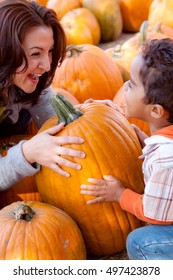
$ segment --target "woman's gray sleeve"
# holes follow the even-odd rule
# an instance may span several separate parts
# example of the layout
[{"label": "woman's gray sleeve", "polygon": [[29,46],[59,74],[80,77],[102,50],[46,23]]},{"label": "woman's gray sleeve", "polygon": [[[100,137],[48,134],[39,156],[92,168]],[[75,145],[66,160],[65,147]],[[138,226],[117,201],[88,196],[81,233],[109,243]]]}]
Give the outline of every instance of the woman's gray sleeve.
[{"label": "woman's gray sleeve", "polygon": [[13,185],[18,182],[25,177],[34,175],[34,174],[40,170],[40,166],[37,164],[34,166],[27,162],[23,155],[21,146],[23,145],[21,144],[27,140],[23,140],[13,147],[9,149],[7,155],[4,157],[0,156],[0,191],[2,191],[9,188]]},{"label": "woman's gray sleeve", "polygon": [[29,108],[29,111],[32,117],[32,118],[36,124],[38,128],[40,128],[46,120],[47,120],[56,114],[55,111],[50,103],[50,99],[53,97],[54,93],[51,87],[49,87],[43,91],[39,98],[38,103],[31,108]]}]

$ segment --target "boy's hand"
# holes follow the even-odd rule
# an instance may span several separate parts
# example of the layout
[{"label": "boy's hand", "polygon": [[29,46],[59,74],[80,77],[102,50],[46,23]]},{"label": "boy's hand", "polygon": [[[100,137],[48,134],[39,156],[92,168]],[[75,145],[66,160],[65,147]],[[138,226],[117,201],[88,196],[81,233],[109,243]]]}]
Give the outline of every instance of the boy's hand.
[{"label": "boy's hand", "polygon": [[106,105],[116,110],[120,113],[125,116],[125,113],[118,104],[116,104],[111,100],[107,99],[103,100],[95,100],[91,98],[87,99],[84,103],[98,103]]},{"label": "boy's hand", "polygon": [[131,125],[134,129],[136,133],[142,148],[144,148],[145,145],[144,140],[149,137],[149,136],[142,131],[139,127],[134,124],[131,124]]},{"label": "boy's hand", "polygon": [[125,189],[121,181],[117,178],[113,176],[109,175],[105,175],[102,179],[89,178],[88,181],[88,182],[92,184],[88,185],[81,185],[81,189],[80,193],[83,194],[92,196],[96,196],[96,198],[87,201],[87,204],[91,204],[100,202],[104,201],[115,202],[119,202],[122,194]]}]

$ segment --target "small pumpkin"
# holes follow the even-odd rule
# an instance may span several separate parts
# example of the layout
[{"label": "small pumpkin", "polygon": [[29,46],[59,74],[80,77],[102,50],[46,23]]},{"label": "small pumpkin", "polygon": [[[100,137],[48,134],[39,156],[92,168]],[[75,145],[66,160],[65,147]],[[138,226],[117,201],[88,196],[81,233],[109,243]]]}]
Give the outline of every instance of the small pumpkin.
[{"label": "small pumpkin", "polygon": [[0,243],[0,260],[81,260],[86,259],[86,252],[83,238],[79,229],[74,221],[63,211],[45,203],[33,201],[19,202],[15,202],[7,206],[0,210],[0,230],[1,234]]},{"label": "small pumpkin", "polygon": [[75,96],[80,103],[83,103],[86,99],[90,98],[97,99],[113,99],[114,95],[123,84],[123,81],[121,73],[118,67],[106,53],[102,49],[97,46],[88,44],[76,45],[78,46],[71,45],[67,46],[67,50],[66,57],[62,63],[60,67],[57,67],[53,81],[54,87],[59,87],[63,88],[68,91]]},{"label": "small pumpkin", "polygon": [[[42,201],[42,199],[37,187],[36,184],[34,176],[28,176],[24,178],[19,182],[15,184],[8,189],[0,192],[1,197],[0,202],[0,209],[15,201],[29,200]],[[27,140],[32,136],[22,135],[15,135],[17,136],[13,136],[5,138],[0,138],[0,152],[1,156],[6,156],[7,152],[8,154],[8,149],[18,143],[22,140]]]},{"label": "small pumpkin", "polygon": [[[134,216],[122,210],[118,203],[104,202],[91,205],[87,205],[86,201],[90,198],[80,194],[80,185],[87,183],[88,177],[101,178],[106,174],[111,174],[123,180],[124,184],[137,192],[142,193],[144,188],[143,177],[141,166],[142,162],[138,158],[141,153],[141,146],[133,129],[128,121],[117,111],[105,105],[97,103],[87,103],[78,105],[78,109],[71,105],[63,96],[58,94],[52,101],[53,107],[62,113],[50,119],[43,125],[40,131],[43,131],[55,125],[58,121],[67,121],[65,128],[57,135],[76,135],[80,136],[84,139],[84,143],[80,146],[80,150],[84,151],[86,155],[85,159],[74,158],[74,161],[78,163],[82,166],[81,170],[74,170],[64,167],[71,175],[68,179],[58,174],[49,168],[43,166],[35,176],[38,188],[45,202],[55,206],[67,212],[74,220],[78,225],[82,233],[88,253],[99,256],[116,253],[125,249],[126,243],[126,238],[130,231],[142,225],[140,221]],[[75,149],[79,149],[79,145],[66,145]]]}]

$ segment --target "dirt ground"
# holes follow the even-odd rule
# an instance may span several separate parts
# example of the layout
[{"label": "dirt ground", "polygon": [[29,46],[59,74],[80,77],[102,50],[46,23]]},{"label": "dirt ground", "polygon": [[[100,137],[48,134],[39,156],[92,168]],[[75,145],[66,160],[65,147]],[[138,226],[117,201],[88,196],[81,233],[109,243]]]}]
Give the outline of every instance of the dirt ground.
[{"label": "dirt ground", "polygon": [[100,47],[105,50],[105,49],[113,47],[118,44],[122,44],[122,43],[130,38],[136,34],[134,33],[122,33],[119,38],[118,38],[114,41],[109,42],[105,43],[100,43],[99,46]]},{"label": "dirt ground", "polygon": [[124,251],[111,255],[104,256],[102,257],[88,256],[88,258],[86,259],[91,260],[127,260],[129,259],[127,254],[126,250],[122,250]]}]

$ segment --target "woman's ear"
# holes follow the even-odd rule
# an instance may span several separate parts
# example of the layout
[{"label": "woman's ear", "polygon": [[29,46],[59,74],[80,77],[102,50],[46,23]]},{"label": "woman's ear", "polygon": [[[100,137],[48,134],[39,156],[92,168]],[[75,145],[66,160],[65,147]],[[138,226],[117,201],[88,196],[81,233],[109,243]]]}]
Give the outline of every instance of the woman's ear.
[{"label": "woman's ear", "polygon": [[158,119],[158,118],[162,118],[165,114],[165,110],[162,105],[156,104],[154,104],[151,109],[151,116]]}]

